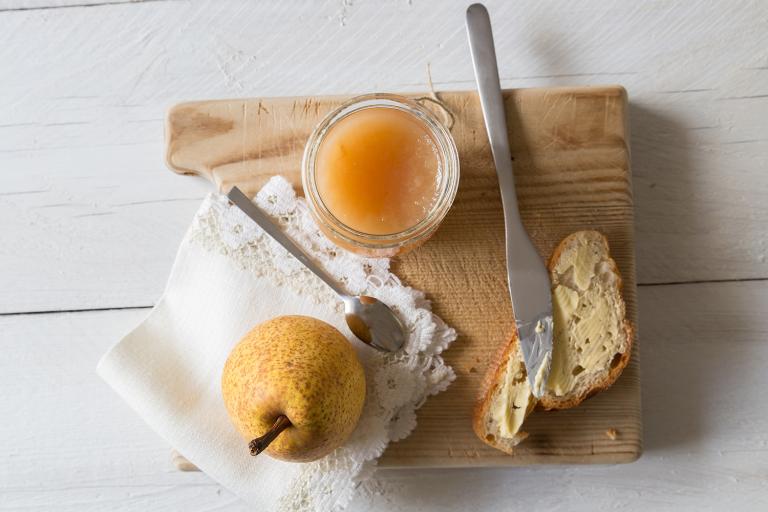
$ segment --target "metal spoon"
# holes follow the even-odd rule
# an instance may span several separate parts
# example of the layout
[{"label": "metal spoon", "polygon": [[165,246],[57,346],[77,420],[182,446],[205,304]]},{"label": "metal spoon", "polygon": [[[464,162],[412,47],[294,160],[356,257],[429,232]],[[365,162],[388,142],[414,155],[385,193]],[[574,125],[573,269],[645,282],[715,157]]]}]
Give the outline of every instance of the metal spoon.
[{"label": "metal spoon", "polygon": [[332,289],[344,303],[346,321],[353,334],[363,342],[379,350],[393,352],[398,350],[406,343],[403,325],[390,308],[376,298],[365,296],[352,296],[345,293],[343,289],[314,262],[265,214],[237,187],[233,187],[228,194],[229,200],[233,203],[298,260]]}]

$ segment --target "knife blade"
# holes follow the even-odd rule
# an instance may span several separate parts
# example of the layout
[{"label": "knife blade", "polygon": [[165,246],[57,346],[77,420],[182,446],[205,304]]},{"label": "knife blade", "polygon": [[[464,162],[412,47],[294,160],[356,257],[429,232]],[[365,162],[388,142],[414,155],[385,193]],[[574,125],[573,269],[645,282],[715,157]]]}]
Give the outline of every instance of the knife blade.
[{"label": "knife blade", "polygon": [[547,269],[530,239],[521,221],[516,194],[511,154],[508,139],[508,134],[489,14],[483,4],[473,4],[466,11],[466,23],[473,65],[484,118],[500,188],[505,225],[508,285],[521,348],[532,392],[538,398],[543,394],[551,364],[553,324],[552,320],[551,283]]}]

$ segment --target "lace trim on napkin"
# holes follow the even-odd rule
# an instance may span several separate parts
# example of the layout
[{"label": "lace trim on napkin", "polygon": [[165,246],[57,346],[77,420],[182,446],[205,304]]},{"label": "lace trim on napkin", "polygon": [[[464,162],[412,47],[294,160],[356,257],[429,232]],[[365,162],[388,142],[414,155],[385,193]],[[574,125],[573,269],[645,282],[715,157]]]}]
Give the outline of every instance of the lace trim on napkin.
[{"label": "lace trim on napkin", "polygon": [[[445,364],[440,354],[456,337],[455,331],[433,314],[423,292],[405,286],[389,270],[389,260],[360,257],[338,248],[319,231],[303,198],[298,198],[289,182],[276,175],[256,195],[255,203],[278,222],[285,232],[346,288],[349,293],[374,296],[389,305],[399,316],[409,332],[405,349],[395,355],[366,350],[362,361],[365,368],[368,388],[365,407],[358,426],[346,444],[321,460],[303,465],[299,476],[281,501],[281,509],[290,511],[343,510],[355,493],[372,493],[374,486],[361,485],[373,475],[376,461],[389,442],[406,438],[416,426],[416,411],[429,396],[445,390],[455,377],[453,369]],[[243,268],[280,286],[286,286],[318,302],[338,303],[339,312],[344,311],[332,291],[266,234],[250,219],[223,196],[210,194],[195,218],[190,234],[192,242],[225,255]]]}]

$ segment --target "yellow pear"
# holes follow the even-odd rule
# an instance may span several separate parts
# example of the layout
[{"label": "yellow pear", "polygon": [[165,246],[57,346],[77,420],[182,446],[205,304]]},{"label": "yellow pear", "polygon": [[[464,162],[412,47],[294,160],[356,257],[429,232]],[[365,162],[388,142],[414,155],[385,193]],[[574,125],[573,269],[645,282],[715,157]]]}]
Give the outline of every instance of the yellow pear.
[{"label": "yellow pear", "polygon": [[354,349],[346,338],[332,326],[320,320],[303,316],[281,316],[257,325],[233,348],[224,366],[222,377],[222,392],[225,405],[233,424],[248,442],[252,456],[265,450],[272,457],[289,461],[306,462],[321,458],[343,444],[355,428],[362,411],[366,390],[364,370]]}]

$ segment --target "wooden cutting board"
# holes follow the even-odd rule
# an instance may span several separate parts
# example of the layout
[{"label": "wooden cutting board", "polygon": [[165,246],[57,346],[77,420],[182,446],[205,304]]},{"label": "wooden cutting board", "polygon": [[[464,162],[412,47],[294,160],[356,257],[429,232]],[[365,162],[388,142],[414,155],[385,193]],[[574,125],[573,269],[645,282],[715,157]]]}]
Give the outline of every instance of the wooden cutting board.
[{"label": "wooden cutting board", "polygon": [[[479,442],[471,428],[472,406],[491,355],[509,339],[514,322],[506,283],[503,218],[497,181],[477,95],[472,92],[451,92],[438,94],[456,118],[452,131],[460,154],[461,180],[454,206],[436,234],[425,246],[394,261],[394,271],[408,284],[426,292],[436,313],[459,332],[458,338],[443,355],[458,377],[446,392],[430,398],[418,412],[418,426],[409,438],[389,445],[379,464],[384,467],[447,467],[524,465],[538,463],[613,463],[634,461],[642,451],[638,344],[636,339],[630,364],[613,387],[574,409],[556,412],[534,412],[523,428],[531,434],[512,457]],[[580,229],[597,229],[605,234],[624,279],[624,295],[631,324],[637,325],[633,213],[626,92],[620,86],[602,87],[508,90],[504,94],[522,220],[544,259],[564,236]],[[178,105],[169,110],[166,130],[168,165],[177,172],[203,175],[214,181],[222,192],[235,184],[252,194],[273,174],[286,175],[300,190],[300,164],[304,145],[314,126],[327,113],[348,98],[344,97],[301,97],[191,102]],[[609,428],[618,432],[615,440],[608,437]]]}]

